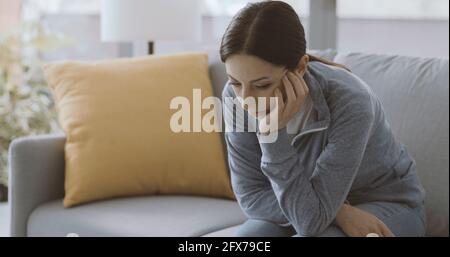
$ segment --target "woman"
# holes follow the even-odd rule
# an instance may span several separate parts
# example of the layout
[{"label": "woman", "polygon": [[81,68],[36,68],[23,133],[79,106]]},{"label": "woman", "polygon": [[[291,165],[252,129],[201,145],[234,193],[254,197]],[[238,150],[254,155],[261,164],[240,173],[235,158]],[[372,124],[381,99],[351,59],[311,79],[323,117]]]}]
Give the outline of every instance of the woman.
[{"label": "woman", "polygon": [[[223,36],[220,52],[222,60],[225,64],[229,79],[223,91],[223,97],[236,97],[242,101],[236,108],[244,108],[245,121],[255,119],[258,125],[257,131],[250,131],[246,122],[244,132],[230,131],[225,133],[233,189],[240,206],[249,219],[238,229],[237,236],[423,236],[425,232],[424,191],[416,172],[416,164],[403,145],[394,137],[379,100],[365,83],[342,65],[307,54],[304,30],[298,16],[291,6],[281,1],[265,1],[246,5],[232,20]],[[261,131],[268,117],[275,112],[278,116],[276,131],[270,124],[265,131]],[[267,102],[266,106],[258,103],[254,109],[242,99],[257,99],[262,96]],[[263,137],[274,133],[278,134],[274,142],[264,142]],[[276,97],[278,104],[275,109],[269,103],[269,97]],[[237,110],[226,105],[224,110],[236,114]]]}]

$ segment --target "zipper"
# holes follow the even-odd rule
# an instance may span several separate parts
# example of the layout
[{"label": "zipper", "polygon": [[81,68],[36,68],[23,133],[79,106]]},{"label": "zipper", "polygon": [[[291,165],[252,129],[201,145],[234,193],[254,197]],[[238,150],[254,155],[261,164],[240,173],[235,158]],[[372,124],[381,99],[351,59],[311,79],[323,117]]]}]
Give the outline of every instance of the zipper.
[{"label": "zipper", "polygon": [[303,136],[314,132],[318,132],[324,130],[328,128],[328,126],[323,126],[325,127],[321,127],[312,129],[302,132],[293,138],[292,143],[291,141],[291,145],[294,145],[299,139],[299,138]]}]

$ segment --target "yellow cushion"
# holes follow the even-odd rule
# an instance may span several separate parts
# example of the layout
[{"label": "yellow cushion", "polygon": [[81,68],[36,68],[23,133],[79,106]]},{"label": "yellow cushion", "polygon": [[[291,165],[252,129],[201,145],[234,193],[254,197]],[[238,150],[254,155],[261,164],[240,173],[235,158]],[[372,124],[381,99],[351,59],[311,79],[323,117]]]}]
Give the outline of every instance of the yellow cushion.
[{"label": "yellow cushion", "polygon": [[65,148],[65,191],[64,206],[69,207],[79,204],[107,198],[149,194],[178,194],[199,195],[235,199],[231,186],[220,133],[174,133],[170,128],[170,117],[177,111],[169,108],[170,101],[176,96],[184,96],[192,101],[194,88],[201,88],[202,98],[212,96],[212,87],[208,72],[208,58],[206,53],[200,52],[89,62],[68,61],[44,64],[44,73],[56,99],[59,121],[67,137]]}]

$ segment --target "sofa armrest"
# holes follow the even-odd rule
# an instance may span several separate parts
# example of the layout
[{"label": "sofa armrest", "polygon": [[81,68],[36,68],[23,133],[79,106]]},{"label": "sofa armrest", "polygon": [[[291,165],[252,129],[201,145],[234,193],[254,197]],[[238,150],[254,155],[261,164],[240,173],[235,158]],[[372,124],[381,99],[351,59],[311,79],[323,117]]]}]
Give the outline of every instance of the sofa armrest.
[{"label": "sofa armrest", "polygon": [[9,157],[9,179],[9,196],[11,208],[11,236],[26,236],[28,218],[32,211],[42,203],[64,197],[64,166],[65,168],[64,153],[65,135],[57,134],[52,135],[32,136],[20,138],[13,141],[10,146]]}]

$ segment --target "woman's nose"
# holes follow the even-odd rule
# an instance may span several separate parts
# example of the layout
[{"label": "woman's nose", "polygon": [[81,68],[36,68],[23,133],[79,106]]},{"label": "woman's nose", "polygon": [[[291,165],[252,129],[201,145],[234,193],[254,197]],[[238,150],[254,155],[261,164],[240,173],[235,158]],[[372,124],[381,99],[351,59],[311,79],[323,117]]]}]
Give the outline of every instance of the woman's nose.
[{"label": "woman's nose", "polygon": [[251,96],[251,93],[248,87],[243,87],[242,93],[242,97],[245,101],[246,98]]}]

